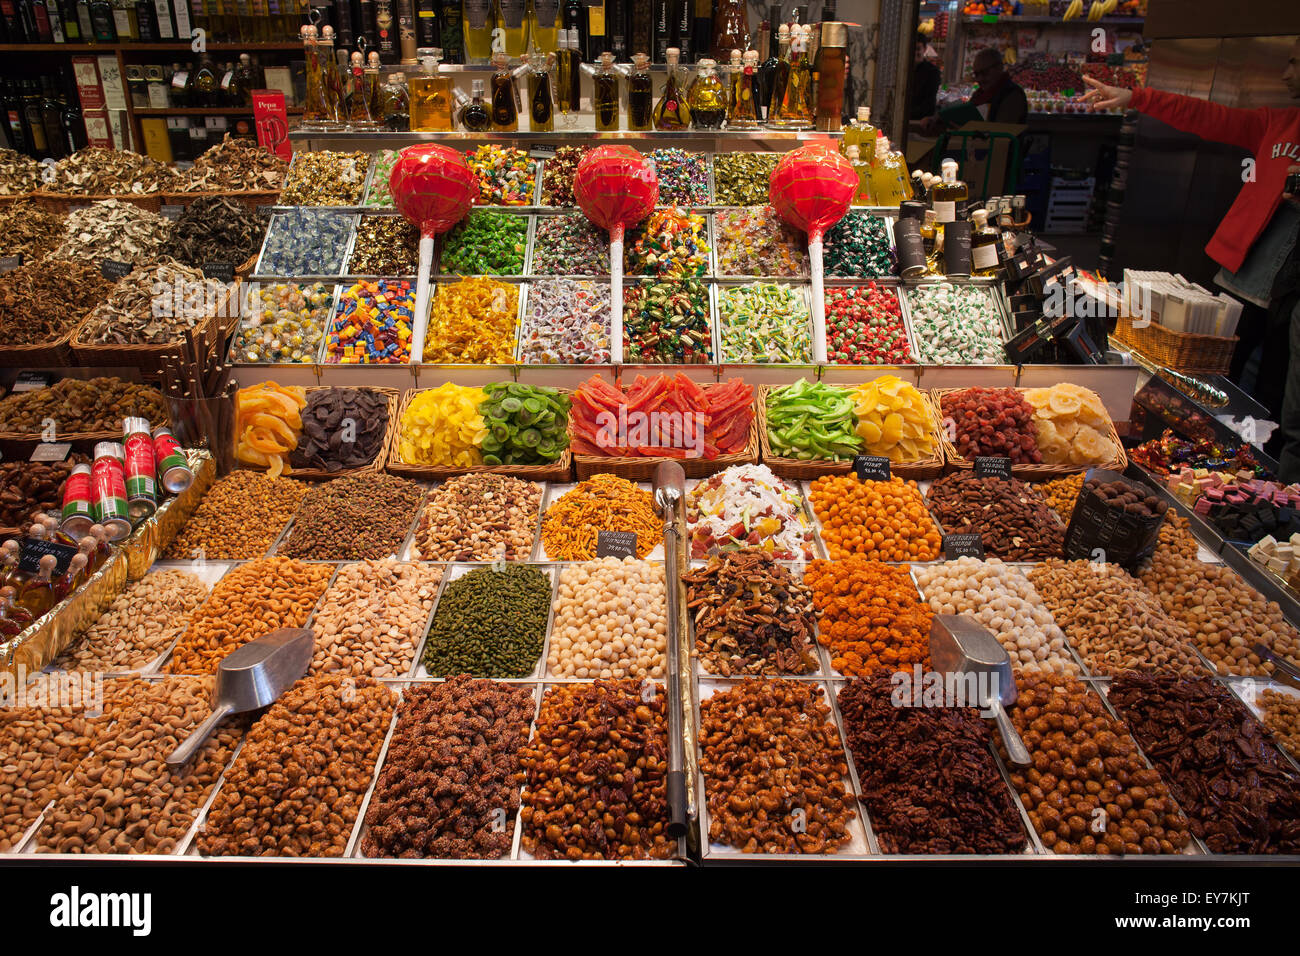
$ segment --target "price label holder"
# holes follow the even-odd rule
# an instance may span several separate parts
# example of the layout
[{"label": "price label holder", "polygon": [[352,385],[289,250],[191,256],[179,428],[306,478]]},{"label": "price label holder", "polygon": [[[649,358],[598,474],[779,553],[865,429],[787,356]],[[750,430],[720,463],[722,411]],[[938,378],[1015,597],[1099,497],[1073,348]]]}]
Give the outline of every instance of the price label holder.
[{"label": "price label holder", "polygon": [[[1155,551],[1164,516],[1144,516],[1131,514],[1122,508],[1109,505],[1096,493],[1085,486],[1079,496],[1064,537],[1064,552],[1067,559],[1100,560],[1133,569]],[[1086,474],[1086,480],[1095,479],[1105,482],[1122,480],[1142,491],[1144,487],[1111,470],[1091,469]]]},{"label": "price label holder", "polygon": [[183,214],[185,207],[179,204],[162,204],[160,210],[160,214],[165,218],[172,221],[178,220]]},{"label": "price label holder", "polygon": [[234,282],[234,264],[230,262],[204,262],[202,268],[203,274],[207,278],[226,283]]},{"label": "price label holder", "polygon": [[18,374],[12,390],[14,393],[34,391],[49,387],[53,381],[53,376],[48,373],[32,371],[23,371]]},{"label": "price label holder", "polygon": [[981,535],[973,533],[952,533],[943,535],[942,542],[945,560],[954,560],[961,557],[972,557],[984,560],[985,553]]},{"label": "price label holder", "polygon": [[42,442],[32,451],[29,461],[34,462],[60,462],[65,461],[72,447],[71,442]]},{"label": "price label holder", "polygon": [[1012,463],[1010,457],[986,456],[976,456],[973,461],[975,476],[984,478],[995,477],[1008,479],[1012,478]]},{"label": "price label holder", "polygon": [[104,278],[113,281],[118,281],[131,273],[134,268],[134,264],[116,260],[106,259],[101,261],[100,266],[101,273]]},{"label": "price label holder", "polygon": [[533,159],[542,160],[555,159],[557,148],[553,145],[537,144],[529,147],[528,152],[529,157]]},{"label": "price label holder", "polygon": [[637,549],[637,536],[635,532],[629,532],[609,530],[599,530],[595,556],[599,558],[608,557],[624,558],[629,557],[636,557]]},{"label": "price label holder", "polygon": [[889,481],[891,478],[890,461],[887,457],[877,456],[856,456],[853,460],[853,470],[859,480]]},{"label": "price label holder", "polygon": [[9,273],[21,267],[22,263],[22,254],[15,254],[17,255],[0,256],[0,274]]},{"label": "price label holder", "polygon": [[55,575],[65,574],[73,556],[78,553],[78,548],[74,546],[31,538],[23,538],[20,543],[19,569],[35,575],[39,570],[39,560],[46,555],[53,555],[57,560]]}]

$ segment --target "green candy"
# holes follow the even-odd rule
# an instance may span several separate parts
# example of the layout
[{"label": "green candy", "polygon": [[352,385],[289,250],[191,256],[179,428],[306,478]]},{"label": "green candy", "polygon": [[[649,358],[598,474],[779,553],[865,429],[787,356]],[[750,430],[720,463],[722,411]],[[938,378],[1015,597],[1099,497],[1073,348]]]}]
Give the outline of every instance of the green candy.
[{"label": "green candy", "polygon": [[473,211],[450,231],[443,242],[439,269],[443,274],[465,275],[519,275],[523,273],[528,229],[528,217],[506,213]]}]

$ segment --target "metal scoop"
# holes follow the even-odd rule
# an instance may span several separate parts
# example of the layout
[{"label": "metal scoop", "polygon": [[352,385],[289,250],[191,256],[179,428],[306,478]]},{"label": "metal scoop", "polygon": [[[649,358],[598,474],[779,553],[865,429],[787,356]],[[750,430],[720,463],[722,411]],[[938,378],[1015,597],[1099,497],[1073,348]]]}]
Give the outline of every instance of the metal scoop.
[{"label": "metal scoop", "polygon": [[183,767],[207,739],[220,721],[231,714],[255,710],[269,705],[306,673],[314,650],[314,632],[305,628],[283,628],[266,634],[235,649],[221,661],[217,674],[212,712],[165,760],[173,769]]},{"label": "metal scoop", "polygon": [[1022,767],[1032,762],[1028,751],[1004,708],[1016,702],[1017,690],[1008,654],[993,634],[968,615],[934,615],[929,643],[932,663],[937,672],[957,674],[975,674],[980,708],[991,711],[1012,763]]}]

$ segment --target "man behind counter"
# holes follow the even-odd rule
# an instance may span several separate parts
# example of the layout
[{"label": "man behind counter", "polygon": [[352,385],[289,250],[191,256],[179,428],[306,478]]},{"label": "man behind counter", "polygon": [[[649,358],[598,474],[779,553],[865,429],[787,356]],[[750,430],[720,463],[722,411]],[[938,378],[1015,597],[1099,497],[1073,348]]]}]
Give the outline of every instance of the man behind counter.
[{"label": "man behind counter", "polygon": [[1023,88],[1016,83],[1006,71],[1001,54],[994,48],[985,48],[977,53],[972,62],[972,74],[979,87],[964,104],[946,109],[921,121],[920,128],[924,134],[934,136],[948,128],[979,120],[1003,124],[1024,124],[1028,116],[1028,99]]}]

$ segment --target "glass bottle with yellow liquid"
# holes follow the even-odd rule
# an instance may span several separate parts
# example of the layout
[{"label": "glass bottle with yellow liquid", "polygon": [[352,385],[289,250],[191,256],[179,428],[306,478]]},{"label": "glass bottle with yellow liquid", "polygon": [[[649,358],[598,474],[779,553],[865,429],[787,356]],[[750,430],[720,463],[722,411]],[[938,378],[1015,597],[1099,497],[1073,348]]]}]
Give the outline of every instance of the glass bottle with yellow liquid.
[{"label": "glass bottle with yellow liquid", "polygon": [[812,129],[814,124],[815,106],[813,82],[808,52],[810,28],[797,25],[791,34],[788,71],[780,104],[774,110],[775,115],[769,119],[769,126],[787,129]]},{"label": "glass bottle with yellow liquid", "polygon": [[493,52],[504,52],[508,57],[517,58],[525,54],[528,46],[528,24],[526,0],[494,0],[495,29],[500,31],[500,42],[493,45]]},{"label": "glass bottle with yellow liquid", "polygon": [[672,47],[666,50],[667,78],[660,98],[654,108],[654,127],[659,130],[682,130],[688,128],[691,122],[691,109],[687,102],[686,92],[679,71],[680,48]]},{"label": "glass bottle with yellow liquid", "polygon": [[619,82],[618,73],[614,70],[612,53],[606,52],[600,55],[599,64],[592,78],[593,82],[592,104],[595,117],[595,128],[599,131],[614,131],[619,129]]},{"label": "glass bottle with yellow liquid", "polygon": [[560,25],[560,7],[559,0],[528,0],[528,24],[531,43],[543,54],[551,54],[558,50],[558,32]]},{"label": "glass bottle with yellow liquid", "polygon": [[757,79],[759,56],[757,50],[750,50],[744,54],[738,71],[733,72],[730,102],[728,107],[727,128],[741,130],[757,129],[758,125],[758,108]]},{"label": "glass bottle with yellow liquid", "polygon": [[496,70],[491,79],[490,101],[493,130],[499,132],[512,132],[518,130],[518,113],[519,109],[518,94],[514,79],[513,71],[509,68],[507,55],[503,52],[493,54],[492,63]]},{"label": "glass bottle with yellow liquid", "polygon": [[477,64],[488,63],[493,51],[492,34],[495,26],[493,14],[492,0],[463,0],[463,8],[462,19],[467,62]]},{"label": "glass bottle with yellow liquid", "polygon": [[875,153],[871,175],[872,193],[878,206],[896,207],[903,201],[910,198],[912,193],[905,161],[900,154],[890,152],[888,138],[878,136],[875,143]]},{"label": "glass bottle with yellow liquid", "polygon": [[690,107],[692,124],[698,129],[720,129],[725,119],[727,110],[727,89],[717,75],[715,60],[708,58],[698,60],[697,68],[698,72],[688,91],[687,99]]},{"label": "glass bottle with yellow liquid", "polygon": [[941,164],[941,179],[932,186],[929,192],[931,208],[936,211],[936,220],[940,227],[945,223],[954,221],[964,214],[966,202],[968,198],[968,186],[957,178],[958,166],[956,159],[944,159]]},{"label": "glass bottle with yellow liquid", "polygon": [[453,101],[453,82],[451,76],[439,74],[439,64],[442,54],[442,49],[434,49],[423,61],[423,73],[411,76],[408,82],[410,129],[417,132],[436,131],[450,131],[453,127],[452,119]]},{"label": "glass bottle with yellow liquid", "polygon": [[870,124],[870,107],[863,106],[857,108],[856,118],[845,127],[841,144],[841,149],[847,157],[848,146],[858,146],[861,158],[870,164],[874,161],[877,132],[876,128]]},{"label": "glass bottle with yellow liquid", "polygon": [[530,131],[552,131],[554,127],[553,113],[552,70],[555,58],[554,54],[542,54],[534,44],[530,54],[525,54],[524,60],[529,69],[527,80]]},{"label": "glass bottle with yellow liquid", "polygon": [[644,53],[633,54],[633,69],[628,78],[628,130],[645,131],[653,128],[653,85],[649,67],[649,56]]},{"label": "glass bottle with yellow liquid", "polygon": [[851,206],[874,206],[870,178],[872,169],[871,165],[861,159],[859,147],[851,144],[846,151],[846,157],[858,178],[858,186],[851,200]]}]

